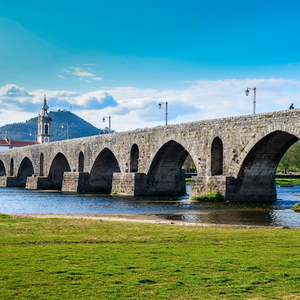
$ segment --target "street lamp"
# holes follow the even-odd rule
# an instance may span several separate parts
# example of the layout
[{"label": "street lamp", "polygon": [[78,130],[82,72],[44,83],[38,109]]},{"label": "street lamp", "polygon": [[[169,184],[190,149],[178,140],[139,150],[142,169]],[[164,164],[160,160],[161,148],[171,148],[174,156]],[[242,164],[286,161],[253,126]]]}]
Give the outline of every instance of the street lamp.
[{"label": "street lamp", "polygon": [[33,132],[30,132],[30,136],[32,136],[34,133],[35,137],[35,142],[37,145],[37,133],[35,130],[33,134]]},{"label": "street lamp", "polygon": [[166,127],[167,125],[168,111],[168,102],[160,102],[158,105],[159,109],[161,109],[162,104],[165,104],[166,106],[166,118],[165,116],[166,120],[165,123],[166,121]]},{"label": "street lamp", "polygon": [[65,124],[61,124],[61,128],[65,128],[63,127],[67,126],[67,139],[69,139],[69,123],[63,123]]},{"label": "street lamp", "polygon": [[103,117],[103,122],[105,122],[105,119],[108,118],[109,120],[109,134],[111,131],[111,116],[107,116],[109,117]]},{"label": "street lamp", "polygon": [[253,90],[254,94],[253,105],[253,114],[257,113],[256,112],[256,87],[252,88],[247,87],[247,89],[245,91],[247,97],[249,94],[249,90]]}]

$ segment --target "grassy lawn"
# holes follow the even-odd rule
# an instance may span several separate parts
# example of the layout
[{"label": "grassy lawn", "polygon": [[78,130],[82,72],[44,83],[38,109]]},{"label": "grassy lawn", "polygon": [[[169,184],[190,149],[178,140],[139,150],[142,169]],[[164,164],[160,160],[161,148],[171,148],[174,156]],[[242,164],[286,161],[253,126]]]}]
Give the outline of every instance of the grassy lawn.
[{"label": "grassy lawn", "polygon": [[300,185],[300,178],[276,178],[276,184],[279,185]]},{"label": "grassy lawn", "polygon": [[300,250],[299,229],[257,228],[253,229],[213,228],[190,227],[186,226],[75,219],[36,219],[14,218],[3,215],[0,219],[0,299],[176,299],[180,300],[189,299],[300,299],[300,270],[299,266]]}]

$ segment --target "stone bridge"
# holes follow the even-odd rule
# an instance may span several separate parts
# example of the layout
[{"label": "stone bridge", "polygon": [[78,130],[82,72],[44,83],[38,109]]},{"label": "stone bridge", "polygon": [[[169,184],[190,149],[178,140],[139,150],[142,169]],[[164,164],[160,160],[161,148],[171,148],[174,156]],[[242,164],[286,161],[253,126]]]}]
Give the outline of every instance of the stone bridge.
[{"label": "stone bridge", "polygon": [[10,187],[24,187],[32,189],[106,193],[129,195],[181,195],[186,193],[184,171],[181,167],[189,153],[196,165],[197,175],[191,180],[191,197],[217,189],[227,201],[276,201],[275,173],[278,163],[288,148],[300,138],[300,109],[295,109],[269,113],[201,121],[88,137],[49,143],[2,151],[0,153],[0,185]]}]

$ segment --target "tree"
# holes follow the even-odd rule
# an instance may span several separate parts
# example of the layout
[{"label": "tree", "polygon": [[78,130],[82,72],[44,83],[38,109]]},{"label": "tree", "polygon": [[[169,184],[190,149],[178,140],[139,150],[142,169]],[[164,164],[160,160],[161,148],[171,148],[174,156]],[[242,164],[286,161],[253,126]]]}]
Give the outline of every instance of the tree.
[{"label": "tree", "polygon": [[288,149],[282,158],[277,168],[277,171],[282,171],[285,173],[287,173],[289,171],[300,171],[300,143],[298,142],[296,142]]}]

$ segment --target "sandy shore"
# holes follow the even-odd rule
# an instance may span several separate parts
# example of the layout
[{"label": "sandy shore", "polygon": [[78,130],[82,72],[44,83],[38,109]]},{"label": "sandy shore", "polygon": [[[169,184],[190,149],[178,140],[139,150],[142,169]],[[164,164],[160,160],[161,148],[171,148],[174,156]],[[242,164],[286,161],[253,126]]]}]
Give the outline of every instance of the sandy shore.
[{"label": "sandy shore", "polygon": [[205,227],[228,228],[242,228],[246,229],[257,228],[281,228],[283,227],[263,226],[247,225],[225,224],[200,223],[187,222],[181,221],[172,221],[160,218],[155,215],[130,214],[102,215],[66,214],[12,214],[13,217],[18,218],[53,218],[76,219],[85,219],[111,221],[139,222],[144,223],[164,224],[169,225],[192,226]]}]

